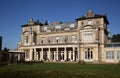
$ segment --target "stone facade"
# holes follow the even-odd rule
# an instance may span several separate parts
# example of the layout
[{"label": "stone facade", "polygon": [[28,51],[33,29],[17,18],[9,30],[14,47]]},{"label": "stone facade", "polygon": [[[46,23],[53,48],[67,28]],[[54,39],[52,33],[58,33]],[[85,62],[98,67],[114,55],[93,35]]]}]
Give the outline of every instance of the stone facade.
[{"label": "stone facade", "polygon": [[[22,31],[21,40],[18,44],[18,50],[21,52],[25,52],[25,60],[27,61],[31,61],[35,60],[38,61],[42,60],[47,61],[53,61],[57,62],[58,61],[62,62],[69,61],[80,61],[80,60],[88,62],[111,62],[115,63],[120,61],[119,60],[117,57],[119,57],[117,50],[120,51],[120,48],[110,48],[104,46],[108,43],[110,44],[108,45],[112,45],[112,43],[110,43],[109,32],[107,28],[108,23],[109,25],[106,14],[101,15],[99,14],[95,14],[93,11],[89,10],[86,15],[76,19],[76,22],[63,23],[61,22],[55,22],[51,24],[50,25],[47,21],[43,24],[38,21],[40,20],[34,21],[31,18],[28,23],[29,24],[22,25]],[[112,54],[111,50],[113,51],[113,55],[114,57],[112,59]],[[115,53],[114,51],[115,49]]]}]

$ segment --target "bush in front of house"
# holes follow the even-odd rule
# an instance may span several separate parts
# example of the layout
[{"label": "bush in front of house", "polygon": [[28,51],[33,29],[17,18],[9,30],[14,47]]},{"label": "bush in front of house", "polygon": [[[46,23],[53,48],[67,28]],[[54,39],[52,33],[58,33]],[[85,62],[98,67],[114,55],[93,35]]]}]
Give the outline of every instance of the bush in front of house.
[{"label": "bush in front of house", "polygon": [[86,64],[86,62],[82,60],[80,60],[79,62],[78,60],[78,64]]},{"label": "bush in front of house", "polygon": [[42,61],[24,61],[23,64],[29,64],[40,63],[44,63],[44,61],[40,60]]}]

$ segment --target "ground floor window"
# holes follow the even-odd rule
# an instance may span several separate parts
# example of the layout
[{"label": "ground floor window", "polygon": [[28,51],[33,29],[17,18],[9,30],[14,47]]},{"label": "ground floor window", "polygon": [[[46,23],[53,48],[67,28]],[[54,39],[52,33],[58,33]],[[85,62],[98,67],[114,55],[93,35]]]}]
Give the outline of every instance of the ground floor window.
[{"label": "ground floor window", "polygon": [[106,51],[106,59],[114,59],[114,51]]},{"label": "ground floor window", "polygon": [[45,50],[43,53],[43,59],[46,60],[47,60],[47,52]]},{"label": "ground floor window", "polygon": [[93,57],[93,52],[88,48],[86,52],[85,50],[85,59],[92,59]]},{"label": "ground floor window", "polygon": [[27,49],[25,53],[26,53],[26,59],[30,58],[29,57],[29,51]]},{"label": "ground floor window", "polygon": [[120,51],[117,51],[117,59],[120,59]]},{"label": "ground floor window", "polygon": [[54,51],[52,51],[51,54],[51,59],[54,60]]}]

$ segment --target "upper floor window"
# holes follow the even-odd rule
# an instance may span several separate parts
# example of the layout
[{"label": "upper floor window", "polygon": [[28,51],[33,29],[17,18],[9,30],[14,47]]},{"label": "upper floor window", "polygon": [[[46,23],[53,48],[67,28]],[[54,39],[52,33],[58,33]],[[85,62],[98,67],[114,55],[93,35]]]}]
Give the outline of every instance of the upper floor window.
[{"label": "upper floor window", "polygon": [[26,41],[24,42],[28,43],[28,36],[26,36]]},{"label": "upper floor window", "polygon": [[32,27],[30,25],[30,31],[32,31]]},{"label": "upper floor window", "polygon": [[99,25],[100,23],[100,21],[96,21],[96,24]]},{"label": "upper floor window", "polygon": [[88,25],[92,25],[93,23],[93,21],[92,20],[88,20]]},{"label": "upper floor window", "polygon": [[51,38],[49,37],[47,37],[47,44],[50,44],[51,42]]},{"label": "upper floor window", "polygon": [[45,38],[43,36],[41,39],[41,44],[45,44]]},{"label": "upper floor window", "polygon": [[65,36],[65,42],[66,44],[68,40],[68,36]]},{"label": "upper floor window", "polygon": [[55,37],[53,35],[53,44],[55,44]]},{"label": "upper floor window", "polygon": [[84,32],[84,41],[88,42],[92,42],[93,40],[93,33],[88,31],[86,32]]},{"label": "upper floor window", "polygon": [[70,28],[74,28],[74,24],[70,24]]},{"label": "upper floor window", "polygon": [[59,37],[56,37],[56,43],[59,43]]},{"label": "upper floor window", "polygon": [[71,38],[71,42],[74,43],[75,43],[75,39],[76,39],[74,34]]},{"label": "upper floor window", "polygon": [[62,41],[62,37],[61,36],[57,36],[56,39],[56,43],[61,43]]},{"label": "upper floor window", "polygon": [[81,26],[83,26],[84,22],[81,22]]},{"label": "upper floor window", "polygon": [[43,30],[46,31],[47,29],[47,27],[44,27]]},{"label": "upper floor window", "polygon": [[55,44],[62,43],[62,36],[57,36],[53,37],[53,43]]},{"label": "upper floor window", "polygon": [[54,27],[58,30],[61,29],[61,26],[58,25]]}]

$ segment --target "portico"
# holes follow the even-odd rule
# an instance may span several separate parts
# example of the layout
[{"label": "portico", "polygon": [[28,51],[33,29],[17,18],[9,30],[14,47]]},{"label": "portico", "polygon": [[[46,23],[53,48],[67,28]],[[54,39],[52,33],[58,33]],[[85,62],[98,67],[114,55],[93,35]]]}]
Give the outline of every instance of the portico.
[{"label": "portico", "polygon": [[[44,61],[51,61],[55,62],[59,61],[63,62],[62,61],[66,62],[64,61],[78,61],[79,59],[79,52],[78,54],[79,50],[78,48],[80,47],[78,45],[74,45],[74,46],[69,45],[65,46],[66,45],[62,45],[60,46],[56,46],[58,47],[52,46],[51,47],[49,46],[50,47],[46,46],[36,47],[32,47],[31,50],[27,50],[30,52],[26,52],[25,56],[26,55],[28,55],[24,58],[27,60],[31,60],[32,62],[32,60],[39,61],[43,60]],[[21,49],[24,50],[25,50],[25,48]]]}]

